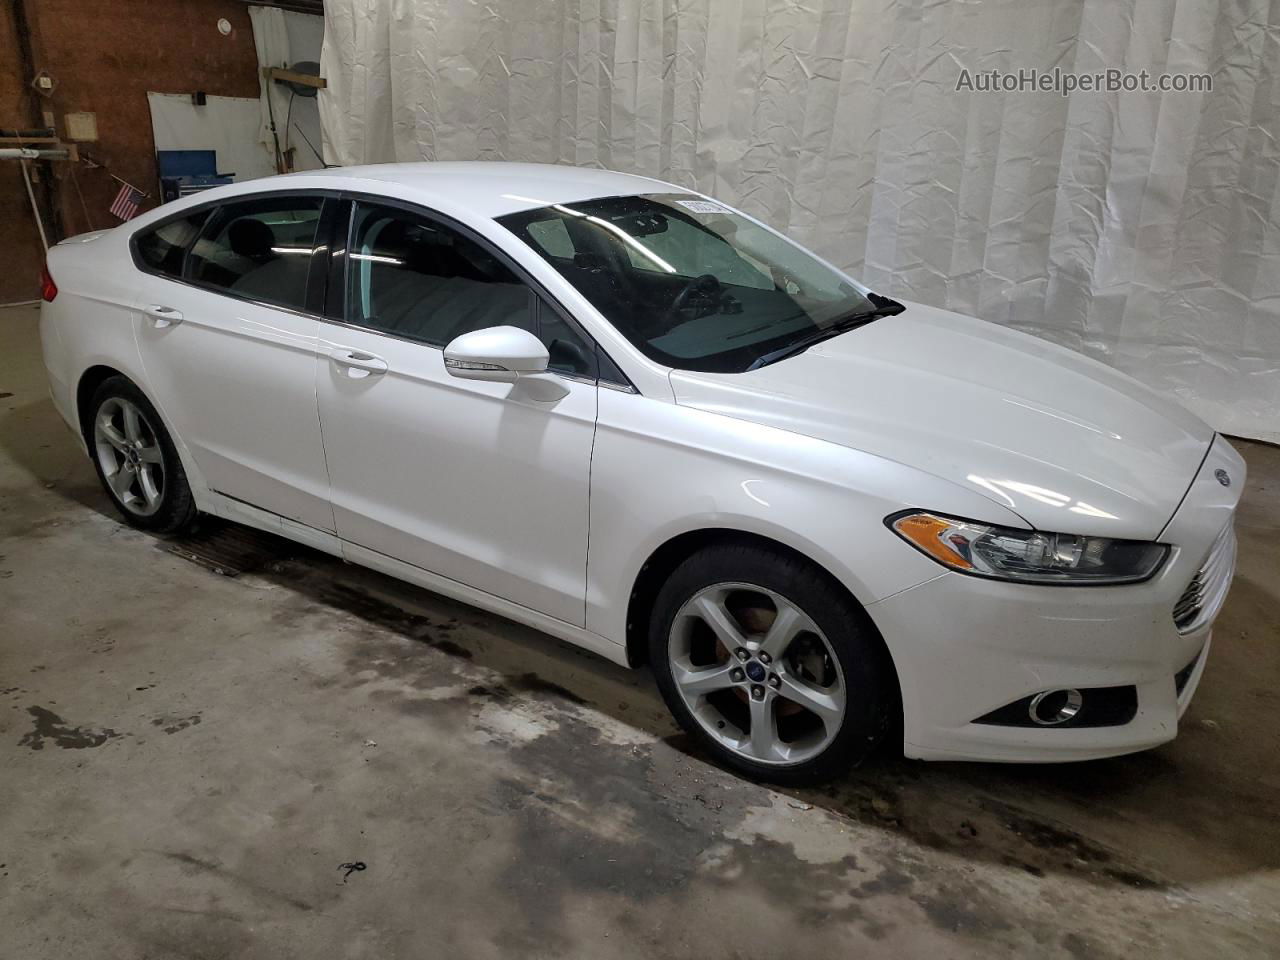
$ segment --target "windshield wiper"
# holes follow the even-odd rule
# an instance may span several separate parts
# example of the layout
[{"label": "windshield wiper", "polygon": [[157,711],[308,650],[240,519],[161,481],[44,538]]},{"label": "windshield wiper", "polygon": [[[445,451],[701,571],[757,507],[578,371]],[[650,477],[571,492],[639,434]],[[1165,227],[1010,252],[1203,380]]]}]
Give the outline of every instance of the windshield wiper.
[{"label": "windshield wiper", "polygon": [[854,312],[838,319],[829,326],[816,330],[785,346],[758,357],[745,370],[752,371],[803,352],[814,345],[870,323],[877,319],[902,313],[907,307],[893,299],[874,293],[867,293],[866,298],[872,305],[871,309]]}]

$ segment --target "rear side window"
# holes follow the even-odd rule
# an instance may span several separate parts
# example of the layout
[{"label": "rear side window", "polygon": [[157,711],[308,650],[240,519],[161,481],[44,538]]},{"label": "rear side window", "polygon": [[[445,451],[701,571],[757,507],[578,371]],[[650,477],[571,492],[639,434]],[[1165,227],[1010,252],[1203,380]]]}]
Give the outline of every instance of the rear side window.
[{"label": "rear side window", "polygon": [[134,242],[136,252],[143,265],[153,271],[174,278],[181,278],[183,261],[187,248],[199,233],[209,214],[209,210],[202,210],[187,217],[169,221],[151,230],[139,233]]},{"label": "rear side window", "polygon": [[193,282],[249,299],[300,310],[305,309],[307,278],[314,248],[322,201],[321,197],[268,197],[223,205],[210,220],[190,251],[187,262],[186,277]]}]

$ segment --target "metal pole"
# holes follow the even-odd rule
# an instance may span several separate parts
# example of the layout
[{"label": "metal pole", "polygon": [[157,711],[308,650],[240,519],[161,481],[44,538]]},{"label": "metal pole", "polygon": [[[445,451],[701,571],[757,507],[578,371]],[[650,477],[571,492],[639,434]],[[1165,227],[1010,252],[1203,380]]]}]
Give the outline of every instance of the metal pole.
[{"label": "metal pole", "polygon": [[28,161],[25,157],[20,160],[26,189],[44,250],[47,252],[49,247],[43,223],[32,187],[28,169]]},{"label": "metal pole", "polygon": [[39,159],[43,158],[68,159],[69,153],[66,149],[51,149],[47,150],[24,147],[0,148],[0,159]]}]

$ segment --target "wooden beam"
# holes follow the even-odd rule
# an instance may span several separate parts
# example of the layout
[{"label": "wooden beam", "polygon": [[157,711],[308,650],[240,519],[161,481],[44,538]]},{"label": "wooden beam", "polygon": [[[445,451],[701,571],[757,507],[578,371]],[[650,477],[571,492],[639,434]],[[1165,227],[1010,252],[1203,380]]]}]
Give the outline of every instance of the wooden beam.
[{"label": "wooden beam", "polygon": [[281,68],[265,67],[262,72],[269,80],[291,82],[321,89],[327,88],[327,82],[324,78],[306,74],[299,73]]}]

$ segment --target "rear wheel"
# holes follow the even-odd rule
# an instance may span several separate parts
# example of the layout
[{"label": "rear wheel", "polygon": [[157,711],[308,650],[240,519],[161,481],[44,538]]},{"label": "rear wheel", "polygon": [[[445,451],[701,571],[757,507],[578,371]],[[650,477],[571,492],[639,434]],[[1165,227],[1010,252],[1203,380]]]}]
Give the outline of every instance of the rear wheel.
[{"label": "rear wheel", "polygon": [[650,659],[661,690],[675,718],[720,762],[755,778],[784,783],[803,783],[832,778],[855,766],[871,751],[887,729],[892,698],[892,670],[883,647],[863,612],[825,573],[791,554],[755,546],[724,545],[706,548],[680,564],[659,593],[651,622]]},{"label": "rear wheel", "polygon": [[122,375],[104,380],[95,392],[91,402],[92,418],[86,437],[99,479],[124,519],[133,526],[157,532],[175,532],[191,524],[196,516],[195,504],[175,447],[154,407],[134,384]]}]

